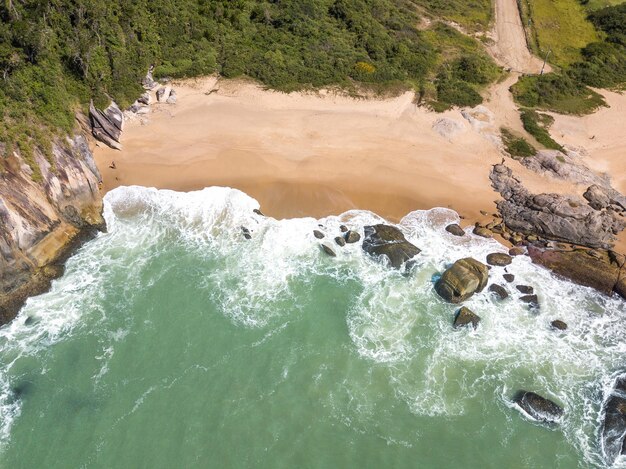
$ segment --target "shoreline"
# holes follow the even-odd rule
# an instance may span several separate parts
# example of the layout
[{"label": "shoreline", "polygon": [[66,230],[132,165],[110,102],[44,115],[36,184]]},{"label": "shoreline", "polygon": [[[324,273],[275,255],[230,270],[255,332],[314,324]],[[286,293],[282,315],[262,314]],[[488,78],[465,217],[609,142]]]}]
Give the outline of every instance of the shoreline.
[{"label": "shoreline", "polygon": [[[257,84],[242,80],[206,78],[173,82],[177,97],[177,104],[152,103],[149,114],[135,116],[125,124],[121,152],[98,144],[93,153],[103,178],[105,192],[122,185],[137,185],[182,191],[198,190],[210,186],[224,186],[239,189],[258,200],[264,213],[277,218],[337,215],[351,209],[370,210],[395,223],[410,211],[440,207],[451,208],[459,213],[466,226],[491,222],[500,195],[492,189],[489,174],[492,166],[504,158],[495,140],[503,116],[511,114],[512,99],[503,99],[499,87],[507,86],[509,79],[491,89],[483,111],[469,117],[457,109],[436,113],[415,105],[413,93],[407,92],[392,98],[355,98],[327,91],[283,93],[263,89]],[[530,191],[583,194],[585,188],[534,173],[512,158],[506,161]],[[619,250],[626,251],[626,237],[622,234],[617,244]],[[442,121],[446,124],[440,133],[435,127]],[[109,167],[114,160],[115,170]]]}]

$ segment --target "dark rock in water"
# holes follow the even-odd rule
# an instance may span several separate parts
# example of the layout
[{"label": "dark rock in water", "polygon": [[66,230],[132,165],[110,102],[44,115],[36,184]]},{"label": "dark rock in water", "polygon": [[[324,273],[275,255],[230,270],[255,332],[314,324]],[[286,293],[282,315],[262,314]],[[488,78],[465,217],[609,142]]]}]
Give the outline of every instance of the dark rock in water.
[{"label": "dark rock in water", "polygon": [[559,320],[555,320],[551,322],[551,327],[556,330],[560,330],[562,331],[567,329],[568,328],[567,324],[563,321]]},{"label": "dark rock in water", "polygon": [[34,316],[29,316],[25,319],[24,324],[25,325],[27,326],[35,324],[38,322]]},{"label": "dark rock in water", "polygon": [[320,244],[321,248],[328,256],[332,257],[336,257],[336,254],[334,250],[330,247],[325,244]]},{"label": "dark rock in water", "polygon": [[503,275],[503,277],[508,283],[512,283],[515,279],[515,276],[512,274],[507,273]]},{"label": "dark rock in water", "polygon": [[340,227],[340,231],[343,233],[347,232],[348,231],[348,227],[344,225],[341,225]]},{"label": "dark rock in water", "polygon": [[89,111],[90,121],[92,128],[92,133],[95,138],[112,148],[120,150],[121,148],[120,141],[121,133],[123,129],[123,113],[114,101],[103,111],[96,108],[91,101]]},{"label": "dark rock in water", "polygon": [[527,295],[520,297],[520,301],[521,301],[528,304],[532,307],[535,308],[539,307],[539,303],[537,295],[532,294],[534,295]]},{"label": "dark rock in water", "polygon": [[446,226],[445,230],[453,235],[458,236],[460,237],[465,235],[465,231],[461,228],[461,226],[457,224],[451,224],[447,226]]},{"label": "dark rock in water", "polygon": [[454,328],[458,328],[470,325],[475,329],[477,328],[481,318],[466,307],[461,307],[456,313],[453,325]]},{"label": "dark rock in water", "polygon": [[344,236],[346,242],[350,244],[360,241],[361,237],[359,233],[355,231],[351,230],[347,232],[346,232]]},{"label": "dark rock in water", "polygon": [[626,269],[613,263],[608,255],[602,260],[594,258],[582,250],[570,251],[544,250],[530,246],[529,254],[533,262],[549,269],[555,273],[578,284],[590,287],[608,295],[615,293],[626,299]]},{"label": "dark rock in water", "polygon": [[508,293],[505,288],[499,285],[495,284],[491,284],[489,287],[489,291],[495,294],[500,300],[504,300],[505,299],[509,296]]},{"label": "dark rock in water", "polygon": [[545,423],[559,423],[563,414],[563,409],[554,402],[539,395],[533,392],[520,390],[516,394],[513,399],[513,402],[517,404],[525,413],[533,419]]},{"label": "dark rock in water", "polygon": [[516,246],[509,249],[509,255],[512,256],[518,256],[523,255],[526,253],[526,249],[522,247],[518,246]]},{"label": "dark rock in water", "polygon": [[254,209],[253,212],[254,213],[257,215],[261,216],[265,216],[261,211],[260,209]]},{"label": "dark rock in water", "polygon": [[322,232],[318,230],[314,230],[313,233],[315,237],[315,238],[319,239],[323,239],[325,236]]},{"label": "dark rock in water", "polygon": [[242,233],[245,239],[249,240],[252,238],[251,233],[249,229],[243,226],[241,227]]},{"label": "dark rock in water", "polygon": [[336,236],[334,240],[335,240],[336,244],[342,247],[346,245],[346,242],[344,238],[340,236]]},{"label": "dark rock in water", "polygon": [[487,264],[494,266],[506,266],[511,264],[512,260],[511,256],[503,253],[492,253],[487,256]]},{"label": "dark rock in water", "polygon": [[392,267],[399,269],[403,264],[421,252],[421,250],[409,242],[398,228],[389,225],[380,224],[372,226],[365,226],[364,231],[365,237],[362,246],[363,250],[371,256],[379,258],[383,256],[387,258]]},{"label": "dark rock in water", "polygon": [[479,236],[486,238],[491,238],[493,237],[493,233],[488,229],[481,227],[475,227],[473,231],[473,233]]},{"label": "dark rock in water", "polygon": [[531,295],[534,293],[534,289],[532,286],[522,285],[517,285],[516,288],[520,293],[527,295]]},{"label": "dark rock in water", "polygon": [[455,262],[450,268],[446,270],[442,276],[435,285],[435,289],[440,296],[451,303],[459,303],[471,297],[474,293],[482,291],[486,287],[488,279],[488,271],[487,266],[471,258],[465,258]]},{"label": "dark rock in water", "polygon": [[23,381],[12,387],[12,393],[15,399],[19,399],[29,394],[33,391],[34,386],[32,382],[28,381]]},{"label": "dark rock in water", "polygon": [[507,227],[512,231],[536,235],[549,239],[597,248],[608,248],[614,243],[615,235],[624,229],[625,221],[615,210],[597,210],[590,207],[583,198],[551,193],[533,194],[526,189],[518,179],[514,177],[511,169],[501,163],[493,167],[490,177],[493,186],[504,198],[496,204]]},{"label": "dark rock in water", "polygon": [[605,399],[603,406],[602,444],[604,455],[608,465],[612,465],[620,454],[626,455],[626,374],[622,374],[617,378],[611,391]]}]

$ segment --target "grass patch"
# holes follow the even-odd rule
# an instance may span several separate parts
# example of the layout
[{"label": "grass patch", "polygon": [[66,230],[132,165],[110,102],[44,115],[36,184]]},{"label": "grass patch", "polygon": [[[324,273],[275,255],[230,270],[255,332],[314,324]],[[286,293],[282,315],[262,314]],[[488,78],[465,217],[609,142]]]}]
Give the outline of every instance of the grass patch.
[{"label": "grass patch", "polygon": [[601,40],[592,23],[587,20],[587,12],[578,0],[521,0],[527,27],[530,26],[532,40],[530,41],[537,55],[544,57],[548,50],[552,51],[549,61],[563,67],[582,59],[579,51],[589,43]]},{"label": "grass patch", "polygon": [[503,143],[508,154],[515,159],[527,157],[535,155],[537,151],[533,146],[522,137],[514,135],[510,129],[503,127],[500,129]]},{"label": "grass patch", "polygon": [[484,31],[488,28],[493,18],[493,6],[491,0],[412,0],[417,4],[421,6],[435,16],[447,19],[455,22],[462,26],[469,31]]},{"label": "grass patch", "polygon": [[528,109],[523,109],[520,116],[524,129],[538,141],[542,145],[546,148],[563,151],[563,147],[550,136],[548,130],[554,119],[549,115],[537,113],[536,111]]},{"label": "grass patch", "polygon": [[589,11],[593,11],[611,6],[615,6],[624,3],[626,0],[581,0],[581,4]]},{"label": "grass patch", "polygon": [[582,115],[591,113],[601,106],[606,104],[602,96],[567,74],[558,74],[553,73],[540,76],[526,76],[521,78],[511,87],[511,91],[516,101],[526,107],[552,111],[564,114]]}]

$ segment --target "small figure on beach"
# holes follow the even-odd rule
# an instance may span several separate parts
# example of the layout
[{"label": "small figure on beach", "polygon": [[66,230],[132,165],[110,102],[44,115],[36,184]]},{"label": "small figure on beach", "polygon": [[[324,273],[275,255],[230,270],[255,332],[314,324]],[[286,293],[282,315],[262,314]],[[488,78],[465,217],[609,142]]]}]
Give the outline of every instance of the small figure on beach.
[{"label": "small figure on beach", "polygon": [[115,161],[112,161],[110,165],[109,164],[109,168],[114,169],[116,169],[116,166]]}]

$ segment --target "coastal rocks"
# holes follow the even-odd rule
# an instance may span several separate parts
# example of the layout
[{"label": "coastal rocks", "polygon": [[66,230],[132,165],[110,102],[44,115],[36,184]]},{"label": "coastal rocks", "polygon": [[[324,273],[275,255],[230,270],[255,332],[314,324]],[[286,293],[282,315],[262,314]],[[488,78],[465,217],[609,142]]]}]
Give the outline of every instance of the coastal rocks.
[{"label": "coastal rocks", "polygon": [[445,230],[449,233],[455,236],[461,237],[465,235],[465,231],[462,229],[460,225],[456,224],[451,224],[447,226],[446,226]]},{"label": "coastal rocks", "polygon": [[529,304],[532,308],[537,308],[539,307],[539,303],[538,296],[534,294],[530,295],[525,295],[519,298],[521,302]]},{"label": "coastal rocks", "polygon": [[516,289],[521,293],[526,295],[530,295],[534,293],[534,288],[530,286],[524,285],[516,285]]},{"label": "coastal rocks", "polygon": [[338,236],[334,238],[335,242],[335,243],[341,247],[345,246],[346,244],[346,242],[344,238],[340,236]]},{"label": "coastal rocks", "polygon": [[523,255],[526,253],[526,249],[523,247],[519,246],[515,246],[510,249],[509,250],[509,255],[514,257],[517,256]]},{"label": "coastal rocks", "polygon": [[514,395],[513,401],[521,410],[526,415],[533,420],[544,423],[554,424],[559,423],[563,415],[563,409],[558,405],[552,401],[541,396],[533,392],[521,390]]},{"label": "coastal rocks", "polygon": [[466,129],[463,123],[456,120],[443,117],[445,118],[440,118],[435,121],[432,126],[432,129],[437,133],[448,140],[451,141],[460,134],[464,133]]},{"label": "coastal rocks", "polygon": [[143,78],[141,83],[145,90],[151,90],[155,88],[158,84],[154,79],[153,77],[154,65],[151,65],[145,77]]},{"label": "coastal rocks", "polygon": [[169,86],[165,86],[158,89],[156,93],[156,97],[158,102],[160,103],[175,104],[177,100],[177,96],[175,91]]},{"label": "coastal rocks", "polygon": [[253,238],[249,229],[243,226],[241,228],[242,234],[246,240],[249,240]]},{"label": "coastal rocks", "polygon": [[441,278],[436,282],[435,287],[436,292],[445,300],[452,303],[460,303],[471,297],[474,293],[482,291],[486,287],[488,279],[488,271],[487,266],[471,258],[465,258],[457,261],[448,269],[444,272]]},{"label": "coastal rocks", "polygon": [[509,297],[508,293],[505,288],[499,285],[495,284],[491,284],[489,287],[489,291],[495,294],[499,300],[503,300]]},{"label": "coastal rocks", "polygon": [[506,266],[511,264],[512,260],[511,256],[503,253],[492,253],[488,255],[486,259],[488,264],[492,266]]},{"label": "coastal rocks", "polygon": [[602,260],[590,255],[584,250],[566,251],[548,250],[530,246],[529,255],[533,263],[544,266],[555,273],[580,285],[588,286],[608,295],[615,293],[626,299],[626,270],[623,264],[620,266],[616,257],[611,258],[610,253],[605,253]]},{"label": "coastal rocks", "polygon": [[350,244],[357,243],[361,238],[360,234],[355,231],[351,230],[347,232],[346,232],[344,236],[346,243]]},{"label": "coastal rocks", "polygon": [[597,248],[608,248],[613,244],[616,234],[623,230],[625,226],[624,220],[613,210],[597,211],[585,203],[584,199],[556,194],[531,194],[512,173],[511,169],[500,163],[493,167],[490,177],[493,186],[505,199],[496,203],[506,225],[510,230],[565,242]]},{"label": "coastal rocks", "polygon": [[486,228],[478,226],[477,226],[473,229],[473,233],[478,236],[486,238],[491,238],[494,236],[493,235],[492,231]]},{"label": "coastal rocks", "polygon": [[318,239],[323,239],[325,236],[322,232],[318,230],[314,230],[313,233],[314,237]]},{"label": "coastal rocks", "polygon": [[105,225],[101,215],[102,205],[98,185],[101,179],[84,135],[79,135],[72,140],[52,141],[52,154],[47,158],[36,150],[32,156],[40,175],[41,182],[35,182],[32,177],[33,171],[17,151],[6,157],[5,171],[0,174],[0,265],[0,324],[4,324],[13,318],[27,297],[47,290],[51,280],[62,274],[64,261],[74,248],[97,233]]},{"label": "coastal rocks", "polygon": [[93,136],[110,147],[116,149],[121,150],[120,139],[123,128],[123,113],[114,101],[103,111],[96,108],[92,101],[90,104],[89,113]]},{"label": "coastal rocks", "polygon": [[621,374],[615,381],[612,390],[605,399],[603,406],[603,419],[601,439],[604,454],[607,464],[612,465],[619,455],[626,455],[626,374]]},{"label": "coastal rocks", "polygon": [[508,273],[507,273],[503,275],[504,280],[508,282],[508,283],[512,283],[515,279],[515,275]]},{"label": "coastal rocks", "polygon": [[454,319],[453,328],[459,328],[471,325],[475,329],[477,328],[481,318],[469,309],[465,307],[461,307],[457,312]]},{"label": "coastal rocks", "polygon": [[332,257],[336,257],[336,254],[334,250],[329,246],[325,244],[320,244],[320,246],[323,252],[329,256]]},{"label": "coastal rocks", "polygon": [[422,251],[405,239],[404,235],[397,227],[381,224],[364,227],[364,240],[361,248],[372,257],[381,258],[386,258],[392,267],[398,269],[407,261],[411,259]]}]

